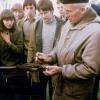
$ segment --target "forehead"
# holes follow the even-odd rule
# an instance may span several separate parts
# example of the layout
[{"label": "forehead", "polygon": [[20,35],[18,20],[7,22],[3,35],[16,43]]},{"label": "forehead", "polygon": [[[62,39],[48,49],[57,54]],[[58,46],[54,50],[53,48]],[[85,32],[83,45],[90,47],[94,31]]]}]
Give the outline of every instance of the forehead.
[{"label": "forehead", "polygon": [[10,18],[7,18],[3,19],[3,21],[13,21],[15,20]]},{"label": "forehead", "polygon": [[80,9],[81,6],[78,4],[63,4],[64,9],[67,11],[68,9],[68,11],[71,10]]},{"label": "forehead", "polygon": [[36,7],[32,4],[30,5],[26,5],[25,8],[29,8],[32,7],[30,8]]},{"label": "forehead", "polygon": [[50,10],[41,10],[39,11],[42,15],[42,13],[52,13],[52,11]]},{"label": "forehead", "polygon": [[61,3],[57,4],[57,6],[64,6],[62,5],[64,4]]}]

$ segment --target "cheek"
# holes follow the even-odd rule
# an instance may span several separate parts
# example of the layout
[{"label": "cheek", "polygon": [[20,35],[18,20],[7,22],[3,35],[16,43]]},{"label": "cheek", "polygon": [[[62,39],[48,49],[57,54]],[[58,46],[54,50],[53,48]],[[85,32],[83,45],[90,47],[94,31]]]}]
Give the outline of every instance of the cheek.
[{"label": "cheek", "polygon": [[78,16],[77,14],[72,14],[71,17],[73,20],[77,20]]},{"label": "cheek", "polygon": [[47,14],[47,15],[50,20],[52,18],[52,14],[50,13]]},{"label": "cheek", "polygon": [[5,27],[7,23],[4,21],[3,22],[3,23]]},{"label": "cheek", "polygon": [[42,17],[47,19],[48,18],[49,18],[48,14],[44,14],[46,15],[42,15]]}]

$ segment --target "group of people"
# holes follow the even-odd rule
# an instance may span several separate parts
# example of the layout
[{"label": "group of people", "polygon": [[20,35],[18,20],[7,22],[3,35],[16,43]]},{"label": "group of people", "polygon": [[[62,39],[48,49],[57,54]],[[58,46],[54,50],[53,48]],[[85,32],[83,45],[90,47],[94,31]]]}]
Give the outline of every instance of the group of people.
[{"label": "group of people", "polygon": [[[100,38],[100,18],[96,12],[93,8],[89,6],[89,0],[57,0],[57,6],[60,14],[61,14],[60,18],[54,15],[54,10],[52,2],[49,0],[41,0],[36,4],[36,0],[24,0],[23,5],[19,4],[13,5],[11,9],[5,9],[1,12],[0,17],[0,66],[6,69],[0,71],[0,100],[47,100],[46,98],[47,92],[49,95],[49,100],[94,100],[98,99],[93,97],[94,87],[96,77],[100,74],[100,43],[99,44]],[[23,70],[17,70],[12,67],[19,65],[27,63],[30,65],[35,62],[43,65],[45,70],[37,72],[31,72]],[[37,9],[39,13],[37,16]],[[48,90],[47,88],[48,85]]]}]

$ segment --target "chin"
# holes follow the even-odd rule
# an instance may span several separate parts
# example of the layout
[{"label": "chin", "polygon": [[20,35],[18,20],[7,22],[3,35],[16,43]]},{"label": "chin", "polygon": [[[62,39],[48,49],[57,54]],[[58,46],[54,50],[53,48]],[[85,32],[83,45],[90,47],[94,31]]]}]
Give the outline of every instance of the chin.
[{"label": "chin", "polygon": [[13,27],[7,27],[7,29],[11,29]]},{"label": "chin", "polygon": [[48,22],[50,21],[45,21],[46,24],[50,23]]}]

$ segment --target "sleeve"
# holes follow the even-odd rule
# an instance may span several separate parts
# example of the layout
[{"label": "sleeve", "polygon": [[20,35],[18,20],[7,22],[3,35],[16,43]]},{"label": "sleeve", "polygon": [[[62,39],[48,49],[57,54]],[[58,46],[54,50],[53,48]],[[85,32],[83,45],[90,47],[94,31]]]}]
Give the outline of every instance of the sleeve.
[{"label": "sleeve", "polygon": [[11,42],[13,43],[9,44],[8,45],[9,49],[14,53],[16,54],[20,54],[23,53],[23,45],[24,47],[23,40],[23,33],[21,31],[17,31],[12,35],[11,39],[12,38]]},{"label": "sleeve", "polygon": [[[32,26],[30,36],[29,43],[28,52],[27,61],[28,63],[32,63],[34,61],[36,52],[36,48],[35,37],[35,28],[34,30],[35,27],[32,23]],[[35,23],[34,22],[34,24],[35,24]]]},{"label": "sleeve", "polygon": [[49,63],[50,64],[56,64],[57,62],[57,53],[56,55],[58,45],[58,43],[53,49],[47,56],[47,60]]},{"label": "sleeve", "polygon": [[100,49],[99,51],[100,47],[100,42],[99,44],[100,40],[100,33],[94,33],[96,34],[92,34],[87,41],[87,43],[85,47],[81,56],[82,63],[77,63],[76,61],[76,63],[72,65],[73,64],[64,65],[63,68],[62,72],[63,76],[64,76],[70,79],[75,79],[79,78],[83,79],[87,79],[95,75],[99,74],[100,70],[100,60],[99,62],[100,58]]}]

